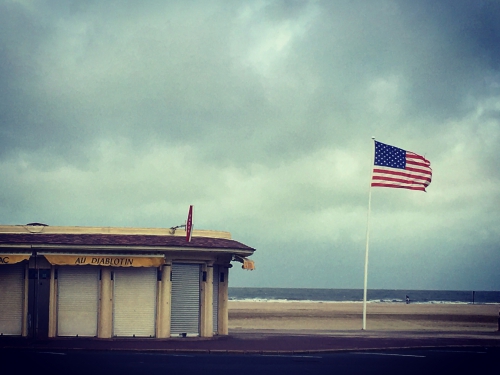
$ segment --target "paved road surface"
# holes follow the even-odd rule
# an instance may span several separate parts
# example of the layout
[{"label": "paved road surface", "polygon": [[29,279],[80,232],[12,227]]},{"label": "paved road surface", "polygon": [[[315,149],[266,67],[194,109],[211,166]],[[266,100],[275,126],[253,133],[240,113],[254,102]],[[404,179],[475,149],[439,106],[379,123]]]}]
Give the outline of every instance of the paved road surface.
[{"label": "paved road surface", "polygon": [[215,374],[219,375],[236,374],[241,375],[250,374],[254,375],[279,374],[396,374],[401,375],[422,374],[474,374],[497,373],[499,368],[500,347],[486,347],[454,348],[444,348],[352,351],[335,353],[301,354],[242,354],[188,354],[118,351],[89,351],[75,350],[49,351],[26,349],[0,349],[0,360],[2,364],[2,374],[35,374],[39,375],[52,374],[118,375],[145,374],[149,375],[184,374]]},{"label": "paved road surface", "polygon": [[139,338],[126,338],[106,339],[61,337],[42,340],[33,340],[28,338],[7,336],[0,336],[0,349],[35,349],[49,351],[74,349],[85,350],[114,350],[182,352],[244,354],[263,354],[305,353],[333,351],[403,348],[420,348],[454,346],[476,346],[491,347],[500,346],[500,332],[438,332],[414,331],[408,332],[376,331],[297,331],[254,330],[234,332],[227,336],[218,336],[209,339],[197,337],[193,338],[177,338],[161,339]]}]

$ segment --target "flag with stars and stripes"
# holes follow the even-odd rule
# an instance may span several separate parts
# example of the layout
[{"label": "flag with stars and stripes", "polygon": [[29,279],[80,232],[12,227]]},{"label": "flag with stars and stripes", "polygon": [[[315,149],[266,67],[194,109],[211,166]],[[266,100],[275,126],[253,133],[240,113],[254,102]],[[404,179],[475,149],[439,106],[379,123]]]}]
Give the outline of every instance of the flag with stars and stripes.
[{"label": "flag with stars and stripes", "polygon": [[375,142],[375,155],[373,173],[371,184],[374,187],[400,188],[414,190],[426,191],[426,187],[431,183],[432,171],[430,167],[430,162],[424,157],[409,151],[408,151],[376,141]]}]

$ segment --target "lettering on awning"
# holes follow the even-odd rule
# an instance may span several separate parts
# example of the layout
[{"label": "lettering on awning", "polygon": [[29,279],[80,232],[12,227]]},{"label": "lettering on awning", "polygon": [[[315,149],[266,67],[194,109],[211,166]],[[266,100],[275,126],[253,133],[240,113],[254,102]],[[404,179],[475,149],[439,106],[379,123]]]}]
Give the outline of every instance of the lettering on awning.
[{"label": "lettering on awning", "polygon": [[21,262],[30,258],[31,254],[0,254],[0,265],[14,264],[17,263]]},{"label": "lettering on awning", "polygon": [[164,257],[148,257],[126,256],[107,256],[85,255],[69,255],[45,254],[44,255],[49,262],[54,265],[68,265],[72,266],[85,265],[103,266],[122,267],[159,267],[165,263]]}]

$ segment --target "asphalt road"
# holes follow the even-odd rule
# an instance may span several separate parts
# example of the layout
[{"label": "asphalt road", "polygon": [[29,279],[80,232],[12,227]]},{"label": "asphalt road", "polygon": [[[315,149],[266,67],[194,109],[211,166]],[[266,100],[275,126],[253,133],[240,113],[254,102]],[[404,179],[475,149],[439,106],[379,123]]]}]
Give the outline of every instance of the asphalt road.
[{"label": "asphalt road", "polygon": [[285,374],[394,374],[402,375],[413,374],[472,374],[497,373],[499,368],[500,354],[500,347],[453,347],[424,349],[351,351],[323,354],[291,355],[247,354],[240,355],[218,354],[177,354],[152,352],[104,351],[79,351],[75,350],[57,351],[6,349],[0,350],[0,360],[2,364],[2,374],[25,374],[30,373],[39,375],[52,374],[118,375],[141,374],[153,375],[180,374],[215,374],[219,375],[232,374],[272,375]]}]

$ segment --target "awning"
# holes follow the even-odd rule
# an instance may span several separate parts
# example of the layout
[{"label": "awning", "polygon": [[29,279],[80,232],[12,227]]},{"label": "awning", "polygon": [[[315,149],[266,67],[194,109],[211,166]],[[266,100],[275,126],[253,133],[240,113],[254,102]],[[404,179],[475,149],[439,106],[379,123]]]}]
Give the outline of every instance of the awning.
[{"label": "awning", "polygon": [[242,269],[250,270],[254,270],[255,268],[255,262],[245,257],[238,256],[234,256],[234,260],[235,260],[242,263]]},{"label": "awning", "polygon": [[44,255],[48,262],[54,265],[68,265],[72,266],[85,265],[103,266],[122,267],[159,267],[165,263],[164,255],[152,256],[140,256],[128,255],[124,256],[106,255],[91,255],[87,254],[77,255],[71,255],[49,254],[44,253]]},{"label": "awning", "polygon": [[29,259],[31,255],[31,253],[23,254],[9,254],[1,253],[0,256],[0,265],[15,264]]}]

